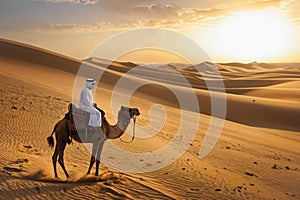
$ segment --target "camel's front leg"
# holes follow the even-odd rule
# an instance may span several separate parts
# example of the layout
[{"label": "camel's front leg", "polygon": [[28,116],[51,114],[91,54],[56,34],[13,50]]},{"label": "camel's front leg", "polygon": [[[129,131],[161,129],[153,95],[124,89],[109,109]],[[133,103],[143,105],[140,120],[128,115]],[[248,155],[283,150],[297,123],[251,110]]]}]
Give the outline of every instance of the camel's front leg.
[{"label": "camel's front leg", "polygon": [[66,144],[64,142],[62,145],[58,147],[58,157],[59,155],[58,161],[62,168],[67,178],[70,178],[69,174],[68,174],[64,164],[64,152]]},{"label": "camel's front leg", "polygon": [[93,165],[95,162],[95,158],[92,154],[90,161],[90,163],[87,174],[90,174],[91,168],[92,170]]},{"label": "camel's front leg", "polygon": [[98,148],[96,162],[96,169],[95,176],[98,176],[99,172],[99,168],[101,155],[105,140],[105,139],[101,141],[100,142]]},{"label": "camel's front leg", "polygon": [[95,156],[97,149],[98,146],[97,143],[93,143],[92,151],[91,160],[90,158],[90,163],[87,174],[90,174],[90,172],[95,162]]}]

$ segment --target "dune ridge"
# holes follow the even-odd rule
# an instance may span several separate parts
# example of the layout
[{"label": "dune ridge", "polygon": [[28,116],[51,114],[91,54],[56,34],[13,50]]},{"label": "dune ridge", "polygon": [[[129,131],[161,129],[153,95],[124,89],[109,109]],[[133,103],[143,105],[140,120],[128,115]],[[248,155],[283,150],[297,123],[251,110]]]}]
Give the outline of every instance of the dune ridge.
[{"label": "dune ridge", "polygon": [[[300,126],[297,119],[300,107],[300,93],[298,93],[297,82],[300,77],[300,71],[293,71],[287,67],[283,67],[271,69],[270,64],[264,71],[260,69],[267,64],[264,64],[258,70],[257,68],[260,64],[256,63],[246,64],[231,63],[225,65],[215,64],[221,72],[226,92],[227,102],[227,111],[226,119],[236,122],[254,126],[271,127],[292,130],[299,130]],[[30,67],[23,73],[28,74],[29,70],[34,71],[43,68],[47,69],[38,73],[50,73],[50,70],[46,66],[74,74],[78,71],[79,67],[83,65],[90,70],[91,75],[103,72],[99,87],[113,90],[113,87],[122,76],[124,74],[136,66],[136,64],[123,62],[113,62],[101,59],[93,58],[87,59],[83,62],[70,59],[58,54],[52,53],[24,45],[11,43],[5,40],[0,43],[4,53],[2,56],[6,59],[18,60],[19,59],[30,63]],[[193,88],[198,100],[201,113],[211,115],[210,95],[207,91],[207,81],[200,77],[198,79],[199,73],[192,67],[179,70],[189,82]],[[153,85],[145,86],[143,90],[139,92],[142,97],[161,101],[171,106],[178,106],[176,101],[169,101],[169,95],[159,95],[157,86]],[[135,77],[140,77],[143,79],[155,81],[159,84],[166,81],[172,77],[168,71],[165,77],[161,73],[157,74],[149,72],[141,74],[136,73],[132,79],[132,84],[138,84]],[[27,78],[44,85],[50,82],[52,86],[58,79],[51,80],[55,75],[50,76],[48,80],[40,79],[35,79],[31,74]],[[17,65],[11,65],[9,70],[5,70],[11,74],[18,75],[21,69]],[[231,69],[230,73],[222,73],[222,69],[230,69],[229,65],[235,68],[238,66],[241,72],[235,73]],[[72,87],[70,82],[61,84],[62,79],[58,83],[55,89],[62,87],[59,85],[67,85],[66,88]],[[283,84],[290,84],[282,90],[273,89]],[[22,50],[16,59],[14,53],[19,47]],[[169,84],[179,84],[175,81],[170,80]],[[32,60],[32,57],[40,57],[36,60]],[[239,74],[239,77],[235,77],[231,74]],[[273,115],[278,111],[281,115]],[[285,73],[288,78],[282,78]],[[262,115],[259,111],[264,108]],[[66,77],[71,75],[65,72]],[[71,90],[66,94],[72,94]],[[251,65],[252,70],[248,71]],[[288,95],[283,96],[281,95],[288,93]],[[103,68],[108,65],[108,69]],[[234,107],[239,107],[239,109],[234,109]],[[203,74],[206,71],[204,67]],[[10,44],[10,48],[6,47]],[[289,101],[293,101],[292,105]],[[265,74],[261,79],[262,74]]]}]

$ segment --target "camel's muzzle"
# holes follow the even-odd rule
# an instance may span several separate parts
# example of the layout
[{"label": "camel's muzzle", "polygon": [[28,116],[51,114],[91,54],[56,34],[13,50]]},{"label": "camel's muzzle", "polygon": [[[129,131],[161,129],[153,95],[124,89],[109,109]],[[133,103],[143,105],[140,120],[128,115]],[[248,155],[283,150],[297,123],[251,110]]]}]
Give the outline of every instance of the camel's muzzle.
[{"label": "camel's muzzle", "polygon": [[140,115],[140,113],[138,109],[137,108],[133,108],[133,110],[132,108],[130,114],[132,118],[135,118]]}]

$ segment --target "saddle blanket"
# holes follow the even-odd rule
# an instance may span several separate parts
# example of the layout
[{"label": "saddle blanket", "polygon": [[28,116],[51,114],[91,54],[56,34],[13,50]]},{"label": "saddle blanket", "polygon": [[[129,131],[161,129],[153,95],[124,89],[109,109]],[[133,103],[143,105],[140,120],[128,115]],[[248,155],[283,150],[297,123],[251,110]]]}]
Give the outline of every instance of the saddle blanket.
[{"label": "saddle blanket", "polygon": [[[69,108],[69,112],[64,117],[69,119],[68,126],[71,131],[75,131],[84,129],[88,129],[90,126],[88,125],[90,116],[90,113],[87,112],[79,108],[78,108],[74,105],[70,105]],[[101,109],[96,106],[95,107],[101,112],[102,118],[103,121],[105,118],[105,112]]]}]

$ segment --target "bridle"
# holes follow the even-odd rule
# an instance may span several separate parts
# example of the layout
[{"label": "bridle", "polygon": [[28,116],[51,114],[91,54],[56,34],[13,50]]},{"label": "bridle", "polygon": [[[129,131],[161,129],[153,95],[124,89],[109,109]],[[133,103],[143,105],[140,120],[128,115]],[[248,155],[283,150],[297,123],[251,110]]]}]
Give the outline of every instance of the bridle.
[{"label": "bridle", "polygon": [[121,136],[120,138],[119,138],[121,142],[126,143],[130,143],[134,141],[135,137],[135,128],[137,115],[133,115],[132,118],[134,123],[133,128],[133,133],[132,137],[130,141],[126,141],[122,140]]}]

